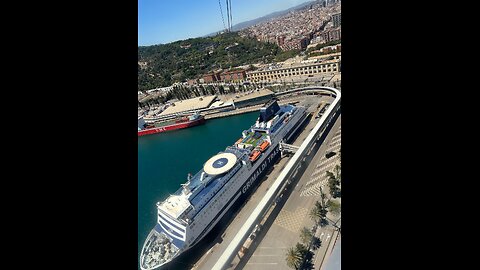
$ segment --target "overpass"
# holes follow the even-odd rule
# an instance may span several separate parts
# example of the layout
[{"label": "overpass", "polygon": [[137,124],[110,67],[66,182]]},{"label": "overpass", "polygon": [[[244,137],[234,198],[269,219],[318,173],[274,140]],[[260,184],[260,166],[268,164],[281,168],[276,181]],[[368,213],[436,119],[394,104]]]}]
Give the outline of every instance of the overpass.
[{"label": "overpass", "polygon": [[310,154],[311,149],[340,108],[341,92],[335,88],[327,87],[308,87],[295,89],[276,94],[283,95],[299,92],[316,92],[325,93],[334,96],[334,100],[293,156],[256,207],[238,232],[235,237],[230,243],[212,269],[215,270],[223,270],[229,268],[230,263],[238,252],[241,247],[246,240],[256,224],[259,223],[272,205],[280,191],[284,188],[291,176],[297,171],[301,164],[305,159],[306,155]]}]

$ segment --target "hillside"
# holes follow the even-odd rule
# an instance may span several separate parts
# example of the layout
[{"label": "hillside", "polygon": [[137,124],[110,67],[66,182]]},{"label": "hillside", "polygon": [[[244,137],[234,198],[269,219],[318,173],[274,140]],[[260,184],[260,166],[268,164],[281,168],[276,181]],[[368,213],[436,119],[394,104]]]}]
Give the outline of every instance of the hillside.
[{"label": "hillside", "polygon": [[169,86],[175,82],[179,82],[194,78],[220,68],[226,68],[249,64],[257,63],[261,61],[266,62],[283,59],[287,56],[292,55],[292,52],[282,52],[278,46],[274,44],[260,42],[254,39],[239,37],[237,33],[226,33],[212,37],[194,38],[167,44],[148,46],[142,46],[138,48],[138,90],[142,91],[158,87]]}]

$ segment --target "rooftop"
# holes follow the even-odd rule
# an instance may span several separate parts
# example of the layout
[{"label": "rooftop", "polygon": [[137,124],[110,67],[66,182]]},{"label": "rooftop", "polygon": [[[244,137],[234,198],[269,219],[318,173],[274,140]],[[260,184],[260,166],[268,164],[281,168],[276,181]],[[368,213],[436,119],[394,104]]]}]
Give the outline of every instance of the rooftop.
[{"label": "rooftop", "polygon": [[239,102],[248,100],[256,98],[271,95],[275,93],[270,90],[266,89],[263,89],[259,91],[254,91],[253,93],[237,98],[236,98],[232,101],[236,102]]},{"label": "rooftop", "polygon": [[218,97],[215,95],[211,96],[198,97],[186,100],[175,102],[175,106],[170,106],[164,111],[160,114],[161,116],[171,114],[192,110],[208,108],[207,107]]},{"label": "rooftop", "polygon": [[165,201],[158,205],[159,208],[170,215],[175,218],[177,218],[190,206],[190,202],[189,201],[186,197],[179,195],[172,195],[165,200]]}]

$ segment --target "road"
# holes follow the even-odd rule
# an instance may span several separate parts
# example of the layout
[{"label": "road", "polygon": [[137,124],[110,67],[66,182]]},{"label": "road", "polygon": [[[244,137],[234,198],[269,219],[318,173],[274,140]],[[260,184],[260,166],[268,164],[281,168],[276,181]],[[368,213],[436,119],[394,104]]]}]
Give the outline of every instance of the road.
[{"label": "road", "polygon": [[[256,249],[248,254],[241,260],[235,259],[234,264],[239,264],[231,269],[266,270],[272,269],[273,270],[291,269],[285,264],[285,255],[288,249],[300,241],[300,231],[303,227],[312,228],[313,222],[309,217],[308,213],[316,201],[320,199],[319,190],[318,186],[322,183],[322,176],[327,169],[331,170],[339,161],[338,155],[329,159],[325,159],[325,153],[333,149],[338,151],[340,147],[340,137],[341,117],[338,117],[332,128],[305,170],[289,197],[276,217],[266,224],[264,228],[265,232],[257,238]],[[327,254],[327,250],[331,250],[332,245],[337,234],[332,226],[328,226],[325,228],[319,228],[316,234],[322,241],[322,246],[316,251],[313,260],[315,269],[319,269]],[[338,217],[329,214],[328,218],[332,219],[332,223],[336,221]]]}]

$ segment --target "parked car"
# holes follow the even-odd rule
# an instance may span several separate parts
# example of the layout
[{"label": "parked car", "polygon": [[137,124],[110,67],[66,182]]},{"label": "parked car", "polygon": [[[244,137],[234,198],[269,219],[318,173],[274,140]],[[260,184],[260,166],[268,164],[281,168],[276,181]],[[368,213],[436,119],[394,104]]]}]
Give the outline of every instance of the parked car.
[{"label": "parked car", "polygon": [[337,154],[335,153],[337,152],[329,151],[331,152],[327,152],[325,156],[327,159]]}]

